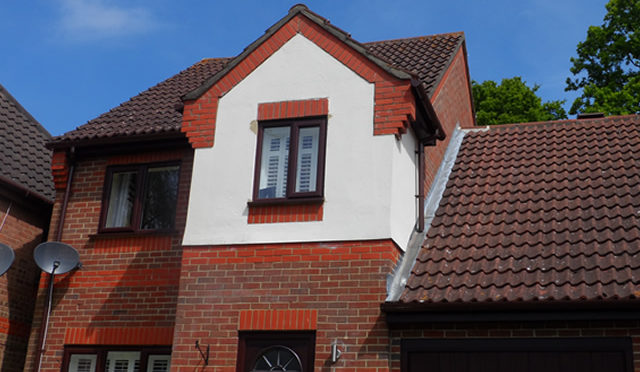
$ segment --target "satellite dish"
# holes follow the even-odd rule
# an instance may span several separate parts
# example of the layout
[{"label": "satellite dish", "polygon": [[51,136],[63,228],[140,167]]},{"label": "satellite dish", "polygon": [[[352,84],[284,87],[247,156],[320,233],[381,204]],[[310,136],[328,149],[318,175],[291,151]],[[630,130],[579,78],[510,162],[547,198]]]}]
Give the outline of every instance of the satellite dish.
[{"label": "satellite dish", "polygon": [[12,248],[5,244],[0,243],[0,276],[4,274],[8,270],[15,258],[15,254]]},{"label": "satellite dish", "polygon": [[37,246],[34,251],[34,259],[38,267],[43,271],[50,274],[62,274],[70,271],[78,267],[79,261],[79,254],[74,248],[66,244],[59,242],[44,242]]},{"label": "satellite dish", "polygon": [[47,302],[47,309],[46,318],[44,318],[44,327],[42,331],[42,338],[41,347],[38,355],[39,363],[37,371],[40,371],[42,360],[41,356],[45,349],[49,320],[51,312],[54,284],[54,276],[57,274],[63,274],[79,267],[79,253],[72,247],[62,242],[45,242],[38,245],[34,250],[34,259],[38,267],[43,271],[50,274],[49,279]]}]

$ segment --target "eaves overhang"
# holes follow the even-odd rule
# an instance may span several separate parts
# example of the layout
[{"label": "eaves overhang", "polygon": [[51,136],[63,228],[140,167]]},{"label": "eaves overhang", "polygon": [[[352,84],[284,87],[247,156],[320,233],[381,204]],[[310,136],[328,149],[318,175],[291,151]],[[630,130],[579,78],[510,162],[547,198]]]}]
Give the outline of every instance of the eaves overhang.
[{"label": "eaves overhang", "polygon": [[450,303],[412,303],[386,302],[381,305],[381,310],[385,315],[387,323],[392,327],[400,327],[419,324],[450,322],[493,322],[516,321],[546,321],[579,320],[640,320],[640,299],[608,299],[608,300],[550,301],[466,303],[462,302]]},{"label": "eaves overhang", "polygon": [[61,150],[73,147],[79,148],[100,147],[119,145],[125,146],[137,144],[143,145],[153,143],[157,143],[158,147],[166,143],[187,143],[186,135],[178,130],[174,131],[150,134],[126,135],[121,135],[106,137],[101,137],[85,138],[77,140],[66,140],[56,141],[55,139],[46,143],[46,147],[52,150]]},{"label": "eaves overhang", "polygon": [[3,186],[17,194],[21,195],[26,199],[32,199],[40,203],[50,206],[53,204],[53,200],[48,198],[44,196],[39,193],[33,191],[17,182],[14,181],[4,176],[0,175],[0,186]]},{"label": "eaves overhang", "polygon": [[417,120],[414,126],[414,130],[420,142],[424,145],[435,145],[436,140],[443,140],[447,137],[444,129],[422,84],[415,76],[411,81],[414,93],[416,97],[417,107],[420,112],[418,116],[422,118],[422,120]]}]

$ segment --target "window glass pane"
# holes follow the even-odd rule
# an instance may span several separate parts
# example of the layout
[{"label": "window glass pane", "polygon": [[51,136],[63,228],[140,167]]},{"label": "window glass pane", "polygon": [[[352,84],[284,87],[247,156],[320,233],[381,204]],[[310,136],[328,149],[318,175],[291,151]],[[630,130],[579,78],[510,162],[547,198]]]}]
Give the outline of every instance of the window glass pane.
[{"label": "window glass pane", "polygon": [[104,369],[108,372],[139,372],[140,356],[140,352],[125,352],[111,351],[107,353],[106,368]]},{"label": "window glass pane", "polygon": [[304,127],[299,130],[298,148],[296,176],[296,192],[312,192],[316,191],[318,164],[319,135],[320,131],[320,127]]},{"label": "window glass pane", "polygon": [[96,368],[96,364],[97,354],[74,354],[70,356],[69,365],[69,372],[95,372]]},{"label": "window glass pane", "polygon": [[292,350],[283,346],[274,346],[261,353],[257,358],[254,366],[251,372],[285,371],[301,372],[302,368],[299,356]]},{"label": "window glass pane", "polygon": [[169,229],[173,227],[176,205],[178,189],[179,167],[177,166],[156,167],[148,169],[146,190],[144,200],[141,224],[141,229]]},{"label": "window glass pane", "polygon": [[132,171],[126,172],[116,172],[112,173],[111,188],[109,198],[105,227],[111,228],[120,227],[130,227],[133,213],[134,202],[136,194],[136,172]]},{"label": "window glass pane", "polygon": [[148,357],[147,368],[147,372],[168,372],[170,367],[170,355],[151,355]]},{"label": "window glass pane", "polygon": [[263,129],[263,136],[260,170],[260,180],[258,198],[280,198],[285,197],[286,193],[290,135],[290,127],[275,127]]}]

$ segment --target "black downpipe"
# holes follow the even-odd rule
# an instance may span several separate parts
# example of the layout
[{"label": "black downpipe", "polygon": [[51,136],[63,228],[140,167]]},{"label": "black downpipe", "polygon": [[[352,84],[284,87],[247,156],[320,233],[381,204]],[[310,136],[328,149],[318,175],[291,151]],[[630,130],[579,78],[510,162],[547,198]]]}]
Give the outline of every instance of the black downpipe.
[{"label": "black downpipe", "polygon": [[71,150],[70,162],[70,166],[68,178],[62,205],[60,215],[60,217],[55,240],[57,241],[61,241],[62,237],[64,223],[65,221],[66,211],[71,190],[71,186],[74,173],[75,164],[73,160],[74,160],[74,147]]},{"label": "black downpipe", "polygon": [[417,140],[418,150],[418,182],[419,186],[418,193],[418,221],[417,232],[423,232],[425,227],[424,216],[425,199],[424,188],[425,171],[424,146],[419,140]]},{"label": "black downpipe", "polygon": [[[46,332],[47,332],[51,303],[53,302],[53,289],[54,273],[49,274],[48,295],[46,302],[43,307],[43,314],[40,326],[38,348],[34,365],[34,372],[40,372],[41,367],[42,356],[45,351]],[[71,187],[74,173],[75,163],[75,147],[71,147],[69,154],[69,172],[64,196],[61,208],[59,221],[55,237],[55,241],[61,241],[65,219],[67,207],[71,191]]]}]

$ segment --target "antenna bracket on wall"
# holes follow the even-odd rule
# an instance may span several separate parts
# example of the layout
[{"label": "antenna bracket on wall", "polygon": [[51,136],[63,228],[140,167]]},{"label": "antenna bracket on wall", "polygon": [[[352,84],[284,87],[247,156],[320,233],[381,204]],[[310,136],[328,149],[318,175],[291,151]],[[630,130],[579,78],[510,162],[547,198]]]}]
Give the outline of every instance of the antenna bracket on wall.
[{"label": "antenna bracket on wall", "polygon": [[199,340],[196,340],[195,343],[195,347],[199,352],[204,362],[205,367],[207,364],[208,366],[209,355],[210,349],[210,345],[207,345],[206,350],[206,352],[203,352],[203,351],[200,344],[199,345]]}]

